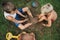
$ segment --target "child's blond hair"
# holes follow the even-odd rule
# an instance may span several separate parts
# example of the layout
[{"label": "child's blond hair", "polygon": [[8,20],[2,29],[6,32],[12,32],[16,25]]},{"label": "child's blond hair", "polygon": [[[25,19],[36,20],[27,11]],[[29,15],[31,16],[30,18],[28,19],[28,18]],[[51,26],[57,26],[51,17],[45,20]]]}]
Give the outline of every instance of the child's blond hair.
[{"label": "child's blond hair", "polygon": [[51,12],[53,10],[53,6],[49,3],[47,3],[47,4],[41,7],[41,13],[45,13],[43,14]]}]

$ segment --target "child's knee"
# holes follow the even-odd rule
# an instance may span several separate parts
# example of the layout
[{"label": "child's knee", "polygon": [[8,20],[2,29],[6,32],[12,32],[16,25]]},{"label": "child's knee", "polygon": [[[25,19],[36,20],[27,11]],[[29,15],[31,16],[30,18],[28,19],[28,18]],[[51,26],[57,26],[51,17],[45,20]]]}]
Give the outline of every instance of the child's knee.
[{"label": "child's knee", "polygon": [[28,7],[24,7],[23,10],[24,12],[29,10],[29,8]]},{"label": "child's knee", "polygon": [[24,8],[28,9],[30,8],[26,7]]},{"label": "child's knee", "polygon": [[25,7],[26,11],[28,11],[30,9],[27,7]]}]

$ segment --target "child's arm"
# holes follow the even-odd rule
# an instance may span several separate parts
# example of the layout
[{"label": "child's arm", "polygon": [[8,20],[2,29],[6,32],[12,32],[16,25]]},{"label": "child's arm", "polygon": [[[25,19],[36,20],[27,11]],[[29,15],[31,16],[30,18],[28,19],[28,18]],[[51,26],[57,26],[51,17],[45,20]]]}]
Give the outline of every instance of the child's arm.
[{"label": "child's arm", "polygon": [[52,25],[51,20],[48,20],[48,24],[46,24],[47,27],[51,27],[51,23]]},{"label": "child's arm", "polygon": [[7,16],[6,20],[7,18],[8,20],[13,22],[16,23],[22,23],[28,20],[29,19],[21,20],[19,21],[10,16]]},{"label": "child's arm", "polygon": [[44,14],[42,12],[39,16],[38,14],[38,18],[40,18],[44,16]]},{"label": "child's arm", "polygon": [[44,21],[42,20],[47,20],[47,19],[44,15],[39,18],[39,22]]},{"label": "child's arm", "polygon": [[17,10],[16,9],[16,13],[22,16],[23,17],[27,17],[21,13]]},{"label": "child's arm", "polygon": [[50,16],[48,18],[48,24],[45,26],[51,27],[52,22],[51,19],[53,15],[50,13]]},{"label": "child's arm", "polygon": [[51,27],[52,22],[51,21],[49,18],[48,23],[49,24],[43,24],[44,26]]}]

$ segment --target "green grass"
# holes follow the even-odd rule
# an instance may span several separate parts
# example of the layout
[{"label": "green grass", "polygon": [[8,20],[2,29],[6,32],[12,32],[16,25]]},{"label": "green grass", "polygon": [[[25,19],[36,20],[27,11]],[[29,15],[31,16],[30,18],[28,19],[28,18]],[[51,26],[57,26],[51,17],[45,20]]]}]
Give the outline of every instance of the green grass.
[{"label": "green grass", "polygon": [[[37,0],[39,3],[39,7],[35,8],[33,8],[36,14],[33,15],[35,15],[40,12],[38,11],[40,7],[47,3],[51,3],[54,7],[54,10],[57,12],[58,16],[57,20],[54,22],[51,28],[42,27],[40,24],[33,25],[32,29],[31,27],[24,30],[23,31],[30,32],[34,32],[36,35],[36,40],[60,40],[60,24],[59,26],[60,22],[60,0]],[[4,18],[2,7],[1,5],[0,6],[0,40],[6,40],[6,36],[5,38],[7,32],[11,32],[15,35],[17,35],[22,32],[22,30],[21,30],[17,28]],[[7,0],[8,1],[10,1],[14,3],[17,7],[18,8],[27,7],[25,6],[31,7],[31,3],[35,0],[31,0],[30,2],[26,2],[25,0]],[[0,5],[2,2],[6,0],[2,0],[0,0],[0,1]]]}]

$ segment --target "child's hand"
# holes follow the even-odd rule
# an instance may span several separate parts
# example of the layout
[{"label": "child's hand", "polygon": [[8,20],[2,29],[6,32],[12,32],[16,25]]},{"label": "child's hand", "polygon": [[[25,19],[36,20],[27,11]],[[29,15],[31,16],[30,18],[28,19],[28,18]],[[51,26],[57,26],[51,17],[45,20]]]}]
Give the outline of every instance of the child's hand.
[{"label": "child's hand", "polygon": [[25,18],[27,18],[27,16],[22,16]]},{"label": "child's hand", "polygon": [[23,19],[25,20],[21,20],[16,23],[25,23],[23,22],[28,21],[28,19]]},{"label": "child's hand", "polygon": [[25,18],[28,18],[26,14]]},{"label": "child's hand", "polygon": [[41,24],[44,26],[46,26],[46,24]]}]

